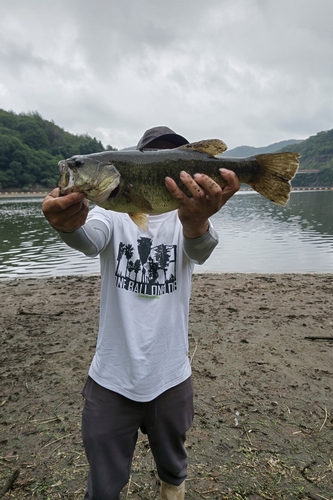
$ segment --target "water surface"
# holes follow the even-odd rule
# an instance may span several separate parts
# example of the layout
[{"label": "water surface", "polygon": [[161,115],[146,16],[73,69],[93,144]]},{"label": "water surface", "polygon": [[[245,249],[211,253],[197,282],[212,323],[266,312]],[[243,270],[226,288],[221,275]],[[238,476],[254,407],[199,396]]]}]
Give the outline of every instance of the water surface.
[{"label": "water surface", "polygon": [[212,221],[220,236],[220,243],[208,261],[200,269],[207,271],[242,272],[277,273],[310,272],[324,273],[333,272],[333,191],[297,191],[292,193],[288,204],[281,208],[255,193],[247,192],[242,192],[233,197],[219,213],[212,217]]},{"label": "water surface", "polygon": [[[287,206],[283,207],[276,206],[256,193],[244,192],[238,193],[211,219],[220,236],[220,243],[210,258],[204,265],[196,267],[196,272],[249,272],[270,273],[301,272],[328,273],[333,272],[333,191],[300,191],[291,193],[291,198]],[[54,276],[72,274],[99,274],[99,258],[91,259],[68,247],[59,238],[57,234],[48,224],[41,211],[42,198],[9,198],[0,200],[0,278],[10,278],[36,276]]]}]

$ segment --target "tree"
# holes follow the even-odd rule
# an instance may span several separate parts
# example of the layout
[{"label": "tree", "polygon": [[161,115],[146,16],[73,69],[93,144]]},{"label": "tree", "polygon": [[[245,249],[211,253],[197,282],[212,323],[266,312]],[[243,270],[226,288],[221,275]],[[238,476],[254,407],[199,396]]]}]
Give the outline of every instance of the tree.
[{"label": "tree", "polygon": [[[78,154],[88,154],[105,150],[101,142],[87,135],[74,135],[62,129],[50,121],[45,120],[36,112],[17,114],[0,109],[0,156],[1,188],[16,188],[30,185],[50,187],[56,187],[59,177],[58,162],[63,159]],[[107,148],[113,150],[112,145]]]},{"label": "tree", "polygon": [[21,132],[21,141],[31,148],[38,150],[43,149],[47,149],[49,145],[49,142],[46,134],[42,127],[37,123],[30,120],[25,120],[19,125],[19,129]]}]

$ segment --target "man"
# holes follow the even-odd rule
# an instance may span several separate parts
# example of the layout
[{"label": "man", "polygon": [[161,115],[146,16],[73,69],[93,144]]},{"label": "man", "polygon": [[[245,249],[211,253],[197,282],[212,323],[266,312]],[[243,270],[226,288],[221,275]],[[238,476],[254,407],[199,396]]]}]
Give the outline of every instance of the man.
[{"label": "man", "polygon": [[[129,480],[131,463],[139,429],[147,434],[161,482],[161,498],[165,500],[179,500],[184,498],[187,467],[185,436],[193,420],[193,395],[187,336],[191,278],[195,263],[204,263],[218,243],[218,238],[208,218],[218,211],[239,188],[238,179],[232,171],[222,170],[221,175],[228,184],[222,189],[208,176],[198,173],[193,178],[185,172],[180,173],[180,178],[193,197],[186,196],[169,176],[165,180],[166,187],[179,204],[179,210],[150,217],[148,231],[141,231],[126,214],[108,211],[96,206],[88,215],[88,204],[83,194],[74,193],[58,198],[58,189],[53,190],[43,203],[44,215],[66,243],[90,256],[100,255],[101,280],[100,322],[96,350],[83,393],[85,400],[82,418],[82,432],[85,449],[90,467],[87,490],[85,498],[91,500],[118,500],[120,492]],[[136,147],[144,152],[150,149],[171,149],[189,142],[167,127],[156,127],[146,131]]]}]

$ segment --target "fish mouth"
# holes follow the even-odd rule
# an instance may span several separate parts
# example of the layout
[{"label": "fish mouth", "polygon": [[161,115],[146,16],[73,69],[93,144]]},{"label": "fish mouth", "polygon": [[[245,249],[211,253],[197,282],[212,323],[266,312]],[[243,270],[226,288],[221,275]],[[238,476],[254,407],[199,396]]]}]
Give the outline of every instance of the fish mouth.
[{"label": "fish mouth", "polygon": [[73,173],[66,162],[67,161],[61,160],[58,164],[60,175],[60,179],[58,185],[58,186],[60,190],[60,194],[63,195],[68,194],[74,191],[74,185],[75,183]]}]

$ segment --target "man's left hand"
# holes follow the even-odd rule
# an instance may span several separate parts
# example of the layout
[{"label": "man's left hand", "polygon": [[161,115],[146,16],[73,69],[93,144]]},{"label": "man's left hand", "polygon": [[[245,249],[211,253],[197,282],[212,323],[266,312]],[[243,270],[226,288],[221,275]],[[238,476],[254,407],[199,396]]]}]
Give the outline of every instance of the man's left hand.
[{"label": "man's left hand", "polygon": [[166,187],[170,193],[179,202],[179,209],[178,214],[183,227],[184,235],[188,238],[197,238],[204,234],[208,229],[208,218],[219,211],[224,204],[239,190],[240,184],[238,179],[235,173],[226,169],[221,169],[220,174],[227,184],[222,189],[215,181],[205,174],[196,174],[192,177],[187,172],[181,172],[180,177],[181,181],[185,185],[192,196],[188,197],[177,185],[173,179],[166,177],[165,182]]}]

